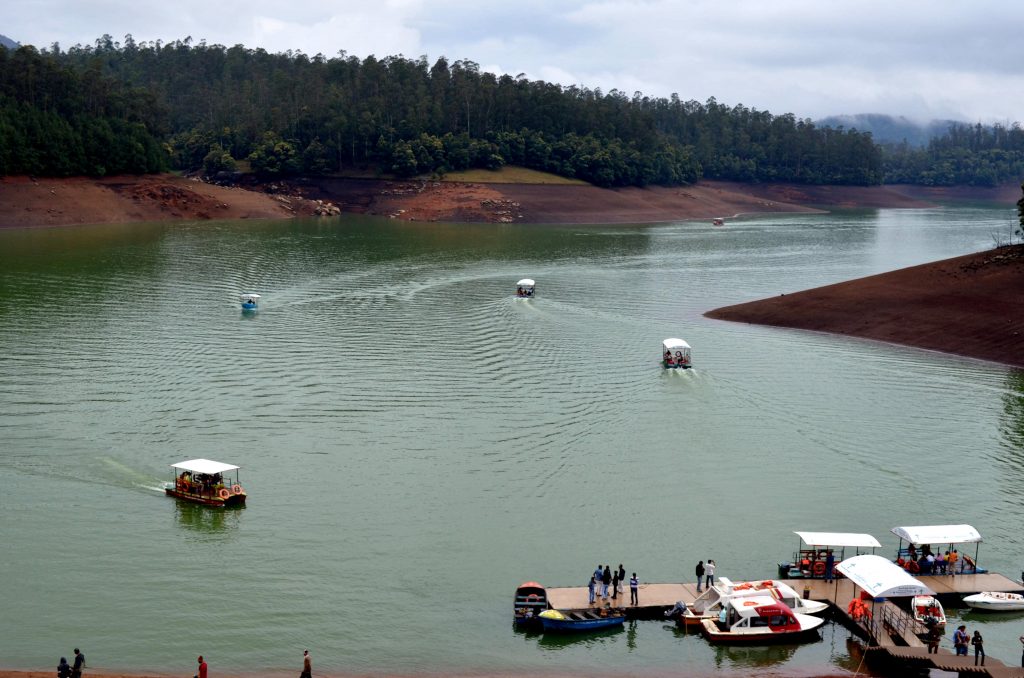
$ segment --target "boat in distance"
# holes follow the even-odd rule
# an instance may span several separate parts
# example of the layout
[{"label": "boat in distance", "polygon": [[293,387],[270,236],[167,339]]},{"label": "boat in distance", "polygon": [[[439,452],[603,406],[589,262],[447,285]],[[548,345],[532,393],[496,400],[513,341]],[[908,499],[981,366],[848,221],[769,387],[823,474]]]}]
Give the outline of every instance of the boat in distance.
[{"label": "boat in distance", "polygon": [[539,614],[540,621],[545,632],[583,632],[599,630],[622,626],[625,620],[625,614],[620,611],[589,609],[559,611],[561,610],[549,609]]},{"label": "boat in distance", "polygon": [[251,293],[244,293],[240,295],[241,307],[243,311],[254,311],[258,309],[259,302],[261,298],[260,294]]},{"label": "boat in distance", "polygon": [[977,610],[997,612],[1024,612],[1024,595],[1004,592],[982,592],[976,594],[965,596],[963,602],[973,609]]},{"label": "boat in distance", "polygon": [[516,283],[517,287],[516,294],[516,299],[529,299],[534,297],[536,292],[536,283],[533,279],[525,278],[520,280]]},{"label": "boat in distance", "polygon": [[[165,485],[165,493],[175,498],[217,508],[225,507],[244,506],[247,495],[238,478],[238,466],[205,459],[193,459],[171,465],[175,474],[174,482]],[[234,479],[230,478],[234,470]]]},{"label": "boat in distance", "polygon": [[818,638],[818,629],[825,623],[823,618],[793,612],[788,606],[771,596],[757,596],[732,598],[723,607],[717,619],[706,618],[701,620],[702,630],[710,643],[717,644],[737,644],[760,645],[776,643],[792,643]]},{"label": "boat in distance", "polygon": [[665,369],[686,369],[692,367],[691,360],[691,346],[685,341],[678,338],[667,338],[662,343],[662,364]]}]

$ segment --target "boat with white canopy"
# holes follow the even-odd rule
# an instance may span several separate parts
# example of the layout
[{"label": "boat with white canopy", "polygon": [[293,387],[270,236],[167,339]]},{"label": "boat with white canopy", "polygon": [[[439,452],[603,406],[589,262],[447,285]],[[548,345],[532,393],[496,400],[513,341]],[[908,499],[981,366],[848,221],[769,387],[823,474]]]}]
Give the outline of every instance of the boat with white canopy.
[{"label": "boat with white canopy", "polygon": [[249,311],[257,310],[259,302],[261,298],[260,294],[250,293],[244,293],[240,295],[241,308],[244,310]]},{"label": "boat with white canopy", "polygon": [[[934,557],[941,547],[945,547],[939,573],[964,574],[983,574],[989,571],[976,565],[980,544],[983,540],[978,530],[967,524],[956,525],[906,526],[892,528],[891,532],[901,539],[897,552],[896,563],[912,574],[936,574]],[[975,543],[975,553],[973,557],[966,554],[960,554],[957,545]],[[947,554],[954,554],[955,561],[946,560]],[[930,561],[928,555],[933,557]]]},{"label": "boat with white canopy", "polygon": [[676,609],[667,614],[676,616],[678,621],[685,625],[698,624],[705,618],[719,618],[721,609],[733,598],[738,598],[768,595],[784,604],[796,613],[815,615],[825,613],[829,607],[828,603],[803,598],[793,588],[781,581],[769,580],[733,583],[729,578],[719,577],[716,584],[710,586],[689,605],[677,603]]},{"label": "boat with white canopy", "polygon": [[795,579],[804,578],[824,578],[827,570],[829,554],[833,556],[833,566],[845,558],[845,548],[856,548],[856,555],[860,555],[862,549],[871,549],[872,554],[881,545],[872,535],[863,533],[815,532],[805,531],[794,531],[800,538],[803,548],[799,543],[791,561],[778,563],[779,577]]},{"label": "boat with white canopy", "polygon": [[818,637],[817,630],[825,623],[823,618],[794,612],[788,606],[771,596],[763,595],[731,598],[722,608],[717,618],[701,619],[702,630],[710,643],[719,643],[761,645],[775,643],[791,643]]},{"label": "boat with white canopy", "polygon": [[171,465],[175,474],[174,482],[165,485],[165,494],[180,499],[214,507],[244,506],[247,496],[239,482],[238,473],[239,466],[205,459],[193,459]]},{"label": "boat with white canopy", "polygon": [[516,298],[523,299],[534,298],[536,291],[536,283],[533,279],[525,278],[517,282]]},{"label": "boat with white canopy", "polygon": [[685,341],[678,338],[667,338],[662,343],[662,363],[664,368],[671,369],[685,369],[691,367],[691,346]]}]

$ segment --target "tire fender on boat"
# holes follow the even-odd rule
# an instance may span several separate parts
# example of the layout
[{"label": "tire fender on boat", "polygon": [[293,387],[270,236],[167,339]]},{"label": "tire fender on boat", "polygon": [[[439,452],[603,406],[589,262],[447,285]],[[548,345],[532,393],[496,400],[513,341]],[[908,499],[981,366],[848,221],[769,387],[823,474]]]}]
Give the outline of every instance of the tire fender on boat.
[{"label": "tire fender on boat", "polygon": [[222,499],[228,499],[230,496],[230,492],[225,488],[223,488],[218,491],[218,496]]},{"label": "tire fender on boat", "polygon": [[234,494],[241,494],[243,491],[243,487],[238,484],[234,484],[231,488],[231,492]]}]

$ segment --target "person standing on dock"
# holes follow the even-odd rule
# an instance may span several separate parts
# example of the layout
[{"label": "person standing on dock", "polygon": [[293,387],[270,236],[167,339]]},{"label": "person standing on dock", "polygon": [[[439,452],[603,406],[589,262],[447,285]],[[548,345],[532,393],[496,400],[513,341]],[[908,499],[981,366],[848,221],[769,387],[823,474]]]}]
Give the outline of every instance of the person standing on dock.
[{"label": "person standing on dock", "polygon": [[619,589],[620,594],[624,593],[623,587],[626,580],[626,572],[621,562],[618,569]]},{"label": "person standing on dock", "polygon": [[714,560],[709,559],[705,568],[706,576],[706,586],[709,590],[714,584],[714,580],[716,565]]},{"label": "person standing on dock", "polygon": [[595,600],[595,596],[596,580],[593,574],[590,578],[588,585],[589,599],[589,604],[594,604]]},{"label": "person standing on dock", "polygon": [[312,678],[311,673],[311,657],[309,653],[308,649],[305,649],[303,655],[303,668],[299,678]]},{"label": "person standing on dock", "polygon": [[925,623],[928,629],[927,642],[928,654],[938,654],[939,646],[943,635],[943,631],[937,620],[929,617],[929,621]]},{"label": "person standing on dock", "polygon": [[617,599],[618,592],[620,588],[620,584],[619,571],[617,570],[612,573],[612,581],[611,596],[612,600]]},{"label": "person standing on dock", "polygon": [[947,567],[950,575],[955,575],[956,566],[959,560],[959,556],[958,551],[954,549],[947,559]]},{"label": "person standing on dock", "polygon": [[[629,581],[631,598],[631,604],[635,606],[638,605],[638,588],[639,584],[635,571]],[[1021,640],[1024,644],[1024,636],[1022,636]]]},{"label": "person standing on dock", "polygon": [[603,566],[599,564],[594,572],[594,577],[596,585],[600,585],[603,577]]},{"label": "person standing on dock", "polygon": [[968,638],[965,625],[960,625],[954,633],[953,638],[954,649],[957,656],[967,656],[968,652]]},{"label": "person standing on dock", "polygon": [[85,654],[80,652],[79,648],[74,648],[74,660],[71,675],[72,678],[81,678],[85,665]]},{"label": "person standing on dock", "polygon": [[825,582],[833,582],[833,572],[835,564],[835,556],[832,550],[829,550],[826,557],[825,564]]},{"label": "person standing on dock", "polygon": [[697,582],[697,593],[700,593],[702,590],[702,585],[704,577],[705,571],[703,560],[698,562],[695,570]]},{"label": "person standing on dock", "polygon": [[980,666],[985,666],[985,654],[983,644],[983,638],[978,630],[975,631],[971,640],[971,644],[974,646],[975,666],[979,666],[979,654],[980,656]]},{"label": "person standing on dock", "polygon": [[607,599],[608,597],[608,589],[612,582],[612,577],[611,573],[610,566],[606,566],[603,572],[601,580],[602,582],[602,598]]}]

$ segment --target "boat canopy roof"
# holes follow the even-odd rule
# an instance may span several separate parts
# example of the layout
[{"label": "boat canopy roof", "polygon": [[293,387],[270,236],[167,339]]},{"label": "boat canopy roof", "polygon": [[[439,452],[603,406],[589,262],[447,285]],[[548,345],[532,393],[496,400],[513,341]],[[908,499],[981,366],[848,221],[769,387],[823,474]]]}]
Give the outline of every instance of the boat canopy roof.
[{"label": "boat canopy roof", "polygon": [[877,539],[868,534],[819,532],[794,531],[808,546],[826,546],[879,548],[880,544]]},{"label": "boat canopy roof", "polygon": [[663,341],[662,345],[665,350],[686,349],[691,349],[690,345],[684,340],[677,338],[668,338]]},{"label": "boat canopy roof", "polygon": [[733,597],[728,602],[742,617],[751,616],[758,616],[758,608],[769,607],[778,607],[784,605],[770,595],[760,595]]},{"label": "boat canopy roof", "polygon": [[528,581],[530,582],[525,582],[519,585],[518,589],[534,588],[537,589],[544,589],[544,586],[537,582],[533,581]]},{"label": "boat canopy roof", "polygon": [[205,459],[194,459],[170,465],[174,468],[191,471],[195,473],[206,474],[215,474],[238,469],[241,467]]},{"label": "boat canopy roof", "polygon": [[517,286],[524,286],[533,287],[537,283],[532,279],[525,278],[517,281]]},{"label": "boat canopy roof", "polygon": [[846,559],[836,565],[836,569],[873,597],[906,597],[920,595],[935,594],[932,590],[893,562],[880,555],[861,555]]},{"label": "boat canopy roof", "polygon": [[252,293],[244,293],[240,295],[240,301],[257,301],[262,297],[258,294]]},{"label": "boat canopy roof", "polygon": [[920,526],[894,527],[891,531],[900,538],[915,544],[952,543],[973,543],[982,541],[981,535],[974,527],[964,524],[958,525]]}]

